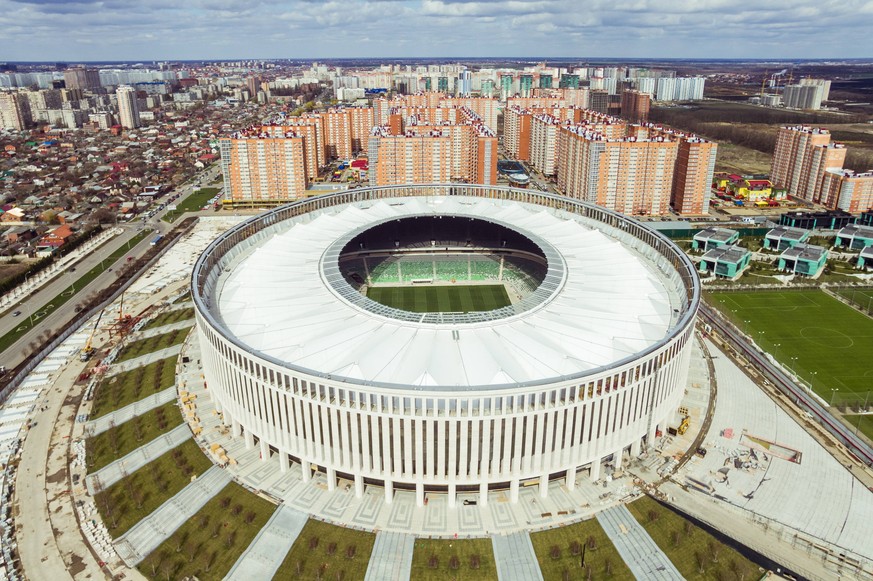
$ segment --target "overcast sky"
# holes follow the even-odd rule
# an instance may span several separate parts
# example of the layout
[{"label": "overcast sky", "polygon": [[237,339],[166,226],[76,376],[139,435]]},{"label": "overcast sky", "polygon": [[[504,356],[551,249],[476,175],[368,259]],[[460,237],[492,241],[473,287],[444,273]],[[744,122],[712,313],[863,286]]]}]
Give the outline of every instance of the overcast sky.
[{"label": "overcast sky", "polygon": [[443,0],[0,0],[0,60],[46,60],[57,61],[270,58],[380,57],[523,57],[527,56],[695,58],[873,58],[873,0],[483,0],[477,1]]}]

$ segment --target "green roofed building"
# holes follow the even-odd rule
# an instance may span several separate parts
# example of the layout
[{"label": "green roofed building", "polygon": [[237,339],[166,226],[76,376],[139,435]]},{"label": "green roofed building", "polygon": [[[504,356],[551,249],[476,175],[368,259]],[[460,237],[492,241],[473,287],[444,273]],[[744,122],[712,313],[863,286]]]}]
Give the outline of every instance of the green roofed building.
[{"label": "green roofed building", "polygon": [[747,249],[734,245],[714,248],[706,252],[701,258],[698,269],[702,276],[710,272],[718,276],[733,279],[738,277],[749,265],[751,258],[751,252]]},{"label": "green roofed building", "polygon": [[784,226],[778,226],[768,232],[765,236],[763,243],[765,249],[776,251],[783,251],[802,243],[806,243],[810,236],[810,231],[802,229]]},{"label": "green roofed building", "polygon": [[861,226],[854,224],[848,224],[839,231],[836,237],[835,247],[843,247],[854,250],[862,249],[873,245],[873,227]]},{"label": "green roofed building", "polygon": [[819,246],[804,244],[799,244],[791,248],[787,249],[779,256],[778,269],[814,278],[818,276],[823,269],[827,261],[828,251],[824,248]]},{"label": "green roofed building", "polygon": [[702,230],[693,236],[692,247],[695,250],[701,250],[708,251],[714,248],[719,248],[734,244],[739,238],[739,231],[716,227],[711,227]]}]

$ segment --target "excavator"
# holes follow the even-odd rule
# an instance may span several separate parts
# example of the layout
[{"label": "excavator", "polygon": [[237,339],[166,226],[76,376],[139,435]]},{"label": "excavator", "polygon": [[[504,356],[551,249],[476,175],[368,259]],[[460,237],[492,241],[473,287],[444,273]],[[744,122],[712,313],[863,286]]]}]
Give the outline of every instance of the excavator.
[{"label": "excavator", "polygon": [[92,357],[96,350],[92,345],[92,341],[100,322],[105,309],[101,311],[89,336],[85,346],[81,351],[79,357],[80,361],[84,362],[89,360]]}]

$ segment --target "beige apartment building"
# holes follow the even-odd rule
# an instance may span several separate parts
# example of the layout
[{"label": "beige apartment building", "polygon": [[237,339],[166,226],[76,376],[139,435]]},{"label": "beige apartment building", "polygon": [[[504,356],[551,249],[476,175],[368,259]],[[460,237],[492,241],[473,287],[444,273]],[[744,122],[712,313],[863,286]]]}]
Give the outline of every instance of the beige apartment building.
[{"label": "beige apartment building", "polygon": [[226,200],[234,206],[265,206],[294,201],[304,196],[307,185],[304,150],[304,138],[295,132],[295,128],[290,128],[281,136],[256,130],[220,140],[221,160]]}]

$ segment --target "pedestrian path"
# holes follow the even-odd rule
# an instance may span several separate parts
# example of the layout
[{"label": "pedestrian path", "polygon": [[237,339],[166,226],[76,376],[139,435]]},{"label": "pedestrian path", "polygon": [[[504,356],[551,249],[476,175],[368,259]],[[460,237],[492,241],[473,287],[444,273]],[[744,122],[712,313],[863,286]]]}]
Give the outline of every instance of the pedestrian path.
[{"label": "pedestrian path", "polygon": [[172,401],[176,396],[176,389],[174,385],[162,391],[154,394],[153,394],[119,409],[95,419],[87,422],[85,426],[85,433],[87,437],[92,437],[104,432],[110,428],[124,423],[153,409]]},{"label": "pedestrian path", "polygon": [[529,534],[525,532],[517,532],[507,535],[496,535],[492,537],[492,543],[499,581],[542,581],[543,577]]},{"label": "pedestrian path", "polygon": [[637,579],[664,581],[683,580],[682,576],[673,564],[629,511],[626,506],[622,504],[598,513],[596,518],[618,551],[620,555]]},{"label": "pedestrian path", "polygon": [[254,579],[269,579],[273,577],[302,530],[308,519],[308,515],[285,505],[280,505],[246,550],[237,560],[224,580],[250,581]]},{"label": "pedestrian path", "polygon": [[139,367],[144,366],[159,360],[177,355],[181,352],[183,344],[179,344],[146,354],[136,358],[113,364],[106,375],[109,377]]},{"label": "pedestrian path", "polygon": [[365,581],[391,581],[410,578],[415,537],[410,534],[391,532],[378,532],[376,538],[365,577]]},{"label": "pedestrian path", "polygon": [[160,436],[86,477],[86,485],[89,492],[92,496],[96,493],[97,489],[105,489],[124,477],[134,472],[148,463],[185,442],[192,436],[187,424],[181,424],[172,430]]},{"label": "pedestrian path", "polygon": [[127,566],[134,567],[172,535],[175,531],[191,518],[211,499],[231,481],[230,473],[214,465],[196,480],[187,486],[128,531],[114,543],[116,551]]}]

